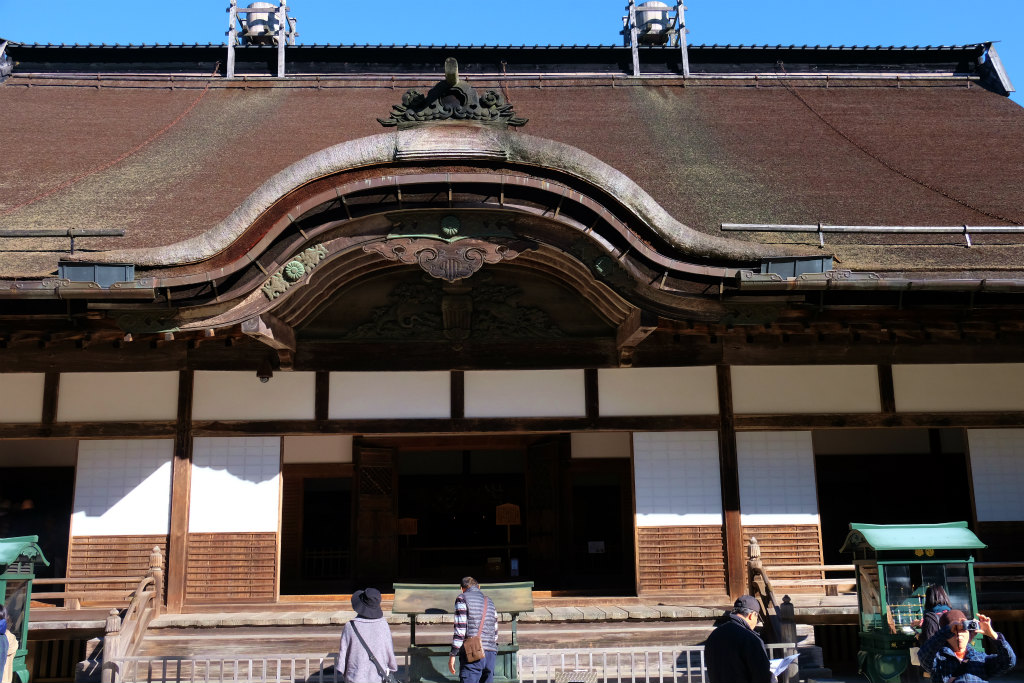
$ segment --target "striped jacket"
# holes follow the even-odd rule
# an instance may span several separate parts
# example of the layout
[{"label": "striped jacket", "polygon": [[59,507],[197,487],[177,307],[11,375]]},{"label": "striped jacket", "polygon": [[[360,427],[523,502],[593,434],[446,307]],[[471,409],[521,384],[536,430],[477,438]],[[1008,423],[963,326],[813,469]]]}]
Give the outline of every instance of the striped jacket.
[{"label": "striped jacket", "polygon": [[[481,616],[485,602],[485,595],[479,588],[474,586],[468,589],[456,598],[455,605],[454,634],[450,656],[457,656],[462,648],[466,635],[476,635],[480,625]],[[497,615],[493,600],[487,599],[488,608],[482,631],[480,632],[483,650],[497,652],[498,626]]]}]

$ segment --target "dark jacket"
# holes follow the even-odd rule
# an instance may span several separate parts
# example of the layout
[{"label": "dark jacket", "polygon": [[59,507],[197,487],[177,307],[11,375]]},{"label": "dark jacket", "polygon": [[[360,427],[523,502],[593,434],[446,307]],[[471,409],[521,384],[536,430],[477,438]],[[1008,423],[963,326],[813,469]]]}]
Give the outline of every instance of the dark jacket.
[{"label": "dark jacket", "polygon": [[923,615],[921,627],[921,632],[919,635],[919,644],[923,644],[935,633],[939,630],[939,620],[942,613],[951,610],[947,605],[937,605],[933,610],[928,612]]},{"label": "dark jacket", "polygon": [[767,652],[762,640],[745,622],[739,615],[731,614],[729,619],[715,628],[705,642],[705,656],[709,683],[770,683],[771,677]]},{"label": "dark jacket", "polygon": [[997,650],[995,654],[987,655],[968,645],[963,661],[958,659],[946,641],[953,635],[948,625],[938,631],[922,645],[918,655],[923,668],[932,674],[932,678],[943,683],[982,683],[991,677],[1000,675],[1012,669],[1016,663],[1015,654],[1002,634],[998,634],[998,639],[994,641]]}]

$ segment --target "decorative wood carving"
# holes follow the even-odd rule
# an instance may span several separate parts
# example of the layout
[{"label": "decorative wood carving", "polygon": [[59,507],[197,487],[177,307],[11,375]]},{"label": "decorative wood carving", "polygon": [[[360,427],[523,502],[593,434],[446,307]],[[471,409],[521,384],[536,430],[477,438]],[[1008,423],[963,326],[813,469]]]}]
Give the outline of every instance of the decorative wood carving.
[{"label": "decorative wood carving", "polygon": [[271,301],[285,293],[292,285],[308,275],[328,254],[327,249],[324,245],[320,244],[309,247],[289,261],[270,276],[262,288],[264,295]]},{"label": "decorative wood carving", "polygon": [[445,60],[445,79],[439,82],[425,94],[413,89],[405,92],[400,105],[393,105],[389,117],[376,119],[384,126],[406,126],[439,121],[469,121],[487,124],[518,127],[526,124],[528,120],[515,115],[512,105],[507,102],[501,91],[492,89],[480,94],[467,82],[459,77],[457,60],[450,57]]},{"label": "decorative wood carving", "polygon": [[565,334],[542,309],[518,304],[521,291],[517,286],[489,283],[484,273],[478,281],[450,284],[426,278],[418,282],[403,282],[396,286],[388,297],[395,303],[374,310],[370,321],[358,326],[347,335],[347,339],[399,339],[432,340],[445,339],[457,342],[468,339],[540,339],[564,338]]},{"label": "decorative wood carving", "polygon": [[418,265],[432,277],[452,282],[469,277],[481,269],[484,263],[496,263],[513,259],[520,254],[520,250],[510,246],[469,238],[451,244],[429,238],[395,238],[363,247],[365,251],[377,253],[389,260]]}]

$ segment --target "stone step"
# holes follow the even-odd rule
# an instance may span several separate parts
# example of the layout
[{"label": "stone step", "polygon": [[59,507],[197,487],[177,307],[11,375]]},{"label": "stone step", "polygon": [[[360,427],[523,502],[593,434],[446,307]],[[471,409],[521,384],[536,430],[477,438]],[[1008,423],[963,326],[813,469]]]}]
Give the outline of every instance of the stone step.
[{"label": "stone step", "polygon": [[[294,626],[285,627],[276,624],[265,626],[246,626],[205,628],[164,626],[150,629],[143,641],[139,655],[148,657],[175,656],[227,657],[238,655],[260,656],[288,652],[334,652],[338,645],[343,624]],[[711,633],[714,623],[710,620],[695,621],[551,623],[520,624],[517,631],[520,649],[632,647],[699,644]],[[417,625],[417,643],[432,644],[450,642],[452,631],[451,624]],[[821,666],[821,649],[813,646],[813,629],[809,626],[797,625],[798,641],[807,643],[807,664]],[[410,631],[408,625],[391,625],[396,652],[408,648]],[[501,624],[499,632],[500,641],[507,642],[512,638],[509,624]]]}]

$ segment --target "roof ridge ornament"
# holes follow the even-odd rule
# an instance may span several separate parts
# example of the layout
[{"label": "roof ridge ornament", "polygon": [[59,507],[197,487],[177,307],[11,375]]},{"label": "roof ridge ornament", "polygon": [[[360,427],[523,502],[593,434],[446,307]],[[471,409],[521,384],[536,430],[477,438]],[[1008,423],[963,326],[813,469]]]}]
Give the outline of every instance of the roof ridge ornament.
[{"label": "roof ridge ornament", "polygon": [[495,125],[518,127],[525,125],[528,120],[517,116],[500,90],[489,89],[478,95],[475,88],[459,76],[457,59],[449,56],[444,63],[445,78],[424,94],[414,89],[408,90],[402,97],[402,104],[393,106],[389,117],[376,119],[385,127],[393,126],[406,127],[430,122],[447,121],[464,121]]}]

